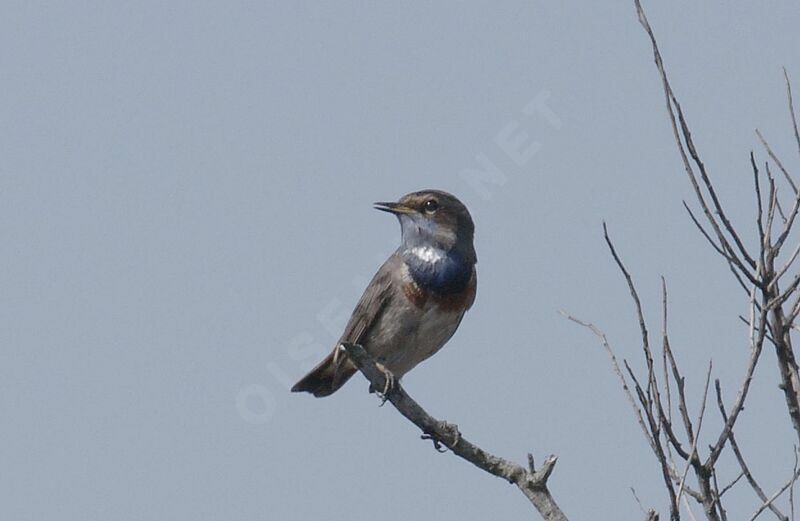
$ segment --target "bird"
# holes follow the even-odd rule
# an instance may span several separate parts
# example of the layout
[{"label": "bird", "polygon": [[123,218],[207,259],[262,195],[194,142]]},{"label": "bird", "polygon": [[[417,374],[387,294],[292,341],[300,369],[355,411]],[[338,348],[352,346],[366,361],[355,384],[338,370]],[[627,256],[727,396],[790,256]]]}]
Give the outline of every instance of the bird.
[{"label": "bird", "polygon": [[396,202],[374,202],[374,208],[395,215],[401,226],[401,244],[386,260],[371,280],[357,304],[342,334],[332,352],[291,388],[291,392],[307,392],[316,397],[326,397],[340,389],[357,370],[341,344],[350,343],[361,345],[386,375],[384,398],[389,387],[416,366],[440,350],[451,338],[459,326],[465,313],[474,303],[477,285],[477,257],[474,246],[474,223],[466,206],[452,194],[439,190],[422,190],[405,195]]}]

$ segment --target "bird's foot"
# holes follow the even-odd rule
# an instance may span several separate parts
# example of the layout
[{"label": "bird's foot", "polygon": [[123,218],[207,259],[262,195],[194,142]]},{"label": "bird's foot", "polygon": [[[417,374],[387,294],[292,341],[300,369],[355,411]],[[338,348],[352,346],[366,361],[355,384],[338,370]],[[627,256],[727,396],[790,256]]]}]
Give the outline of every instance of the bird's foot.
[{"label": "bird's foot", "polygon": [[384,387],[382,391],[375,391],[381,399],[381,403],[380,406],[383,406],[388,400],[388,393],[394,388],[395,382],[395,377],[393,373],[383,365],[380,363],[375,363],[379,370],[380,369],[384,376],[385,380]]},{"label": "bird's foot", "polygon": [[461,434],[456,424],[452,424],[442,420],[441,425],[442,430],[446,432],[450,438],[449,443],[445,440],[445,444],[448,448],[452,449],[458,444],[461,439]]},{"label": "bird's foot", "polygon": [[422,439],[429,440],[433,442],[435,450],[441,453],[446,452],[448,449],[453,450],[461,439],[461,434],[456,424],[452,424],[442,421],[440,424],[440,429],[441,433],[426,433],[421,436]]}]

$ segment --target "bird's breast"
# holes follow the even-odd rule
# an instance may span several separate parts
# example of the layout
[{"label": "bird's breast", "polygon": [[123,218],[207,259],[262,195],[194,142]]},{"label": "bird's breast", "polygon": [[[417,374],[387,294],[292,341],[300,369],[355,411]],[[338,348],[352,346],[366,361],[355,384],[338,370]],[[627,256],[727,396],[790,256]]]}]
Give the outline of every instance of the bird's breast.
[{"label": "bird's breast", "polygon": [[418,282],[409,266],[405,266],[401,284],[404,297],[418,309],[422,309],[433,306],[439,311],[446,313],[456,313],[460,314],[469,309],[474,301],[476,293],[477,280],[474,267],[470,267],[469,278],[460,290],[456,291],[439,292]]},{"label": "bird's breast", "polygon": [[368,350],[380,362],[400,377],[419,363],[436,353],[456,331],[466,308],[460,303],[455,303],[452,297],[446,302],[430,292],[424,292],[412,281],[403,283],[401,301],[392,306],[380,319],[380,326],[372,330],[367,343]]},{"label": "bird's breast", "polygon": [[474,261],[457,251],[445,251],[429,246],[421,247],[417,246],[404,251],[402,256],[405,267],[412,280],[422,291],[429,291],[441,296],[457,294],[462,293],[468,286],[474,270]]}]

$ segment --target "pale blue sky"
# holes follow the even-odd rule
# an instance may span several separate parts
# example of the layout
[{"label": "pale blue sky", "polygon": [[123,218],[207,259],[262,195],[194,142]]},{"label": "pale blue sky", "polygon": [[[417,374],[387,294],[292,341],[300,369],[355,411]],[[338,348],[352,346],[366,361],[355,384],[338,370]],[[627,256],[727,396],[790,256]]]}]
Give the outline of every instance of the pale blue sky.
[{"label": "pale blue sky", "polygon": [[[423,7],[385,2],[8,2],[0,15],[0,227],[5,252],[0,258],[0,492],[0,519],[64,519],[284,520],[529,519],[535,514],[518,490],[448,454],[438,455],[392,407],[380,407],[359,375],[331,399],[288,394],[288,387],[331,347],[366,282],[400,239],[397,222],[370,206],[425,187],[449,190],[467,203],[476,222],[479,281],[477,302],[446,349],[405,377],[405,387],[433,414],[456,423],[471,440],[500,455],[523,462],[526,452],[560,457],[550,486],[571,519],[641,519],[628,487],[635,486],[643,502],[664,511],[665,499],[657,467],[599,345],[589,333],[558,316],[559,308],[602,326],[620,355],[641,368],[637,326],[626,288],[601,241],[604,218],[640,288],[653,331],[659,330],[659,275],[666,276],[671,291],[673,344],[687,374],[695,414],[709,357],[730,399],[738,387],[746,354],[746,332],[736,317],[747,307],[726,267],[695,232],[680,203],[692,195],[672,139],[648,40],[637,23],[632,2],[441,2]],[[694,136],[733,218],[747,228],[753,221],[748,160],[758,126],[795,172],[799,163],[790,133],[781,66],[786,66],[800,93],[799,8],[791,1],[703,3],[646,3],[677,93],[690,119]],[[789,477],[793,436],[779,389],[773,352],[766,352],[740,423],[739,440],[769,492]],[[742,484],[728,505],[745,517],[757,502]],[[521,132],[526,153],[515,159],[497,143]],[[494,165],[493,182],[476,182],[470,171]],[[711,413],[703,431],[714,440],[720,421]],[[538,98],[548,110],[525,111]],[[722,470],[737,475],[728,458]]]}]

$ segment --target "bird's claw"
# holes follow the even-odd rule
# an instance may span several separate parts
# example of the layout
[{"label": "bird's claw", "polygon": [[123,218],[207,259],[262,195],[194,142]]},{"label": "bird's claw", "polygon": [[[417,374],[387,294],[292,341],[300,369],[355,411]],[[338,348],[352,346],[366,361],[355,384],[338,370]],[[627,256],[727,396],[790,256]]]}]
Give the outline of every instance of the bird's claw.
[{"label": "bird's claw", "polygon": [[382,392],[377,392],[378,396],[382,399],[380,406],[383,406],[388,400],[388,393],[394,388],[395,382],[395,376],[391,371],[381,364],[377,362],[376,366],[381,370],[383,374],[385,379],[385,383]]},{"label": "bird's claw", "polygon": [[448,449],[453,450],[461,439],[461,435],[457,425],[448,423],[443,420],[440,424],[441,429],[453,440],[449,443],[442,437],[437,434],[425,433],[420,437],[425,440],[430,440],[433,442],[435,450],[441,453],[445,453]]}]

